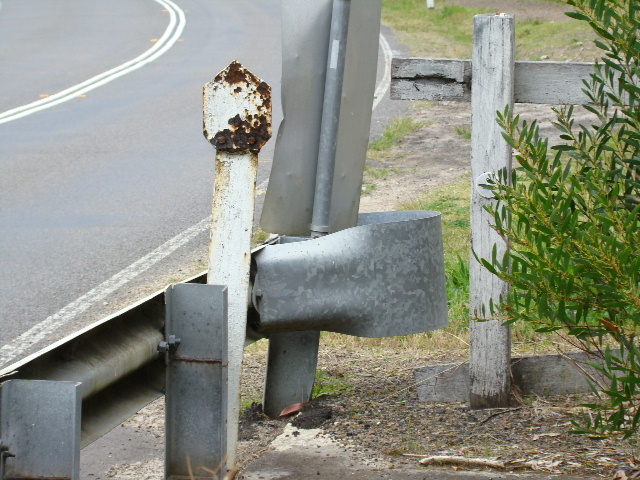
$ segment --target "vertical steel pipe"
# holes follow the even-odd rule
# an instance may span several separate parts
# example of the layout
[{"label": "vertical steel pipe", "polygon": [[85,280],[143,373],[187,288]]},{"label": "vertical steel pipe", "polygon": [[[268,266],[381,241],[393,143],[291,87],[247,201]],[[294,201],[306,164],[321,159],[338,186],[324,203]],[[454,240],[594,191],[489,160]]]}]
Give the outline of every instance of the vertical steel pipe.
[{"label": "vertical steel pipe", "polygon": [[334,0],[331,23],[329,53],[327,61],[327,66],[318,158],[312,220],[310,229],[312,238],[325,235],[329,232],[329,223],[337,141],[346,53],[347,38],[351,0]]}]

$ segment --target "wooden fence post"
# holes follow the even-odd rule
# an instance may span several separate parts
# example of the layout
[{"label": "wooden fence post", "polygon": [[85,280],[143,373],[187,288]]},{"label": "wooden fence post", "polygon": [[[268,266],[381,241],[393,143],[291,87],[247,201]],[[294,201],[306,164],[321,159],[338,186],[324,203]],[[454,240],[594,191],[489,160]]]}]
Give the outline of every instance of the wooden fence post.
[{"label": "wooden fence post", "polygon": [[[483,208],[492,201],[490,192],[477,185],[486,183],[486,174],[511,167],[511,149],[501,135],[501,130],[496,122],[496,110],[502,111],[507,104],[513,106],[515,39],[515,19],[513,15],[499,14],[477,15],[474,20],[474,36],[472,66],[472,154],[471,245],[474,252],[481,258],[491,258],[493,246],[497,244],[497,255],[501,257],[507,247],[494,230],[489,228],[490,216]],[[497,304],[508,287],[479,264],[472,255],[470,269],[471,348],[470,353],[470,408],[488,408],[508,406],[511,382],[510,373],[510,328],[502,325],[500,320],[475,321],[489,316],[488,306],[491,300]],[[483,304],[487,310],[485,316],[482,312]]]}]

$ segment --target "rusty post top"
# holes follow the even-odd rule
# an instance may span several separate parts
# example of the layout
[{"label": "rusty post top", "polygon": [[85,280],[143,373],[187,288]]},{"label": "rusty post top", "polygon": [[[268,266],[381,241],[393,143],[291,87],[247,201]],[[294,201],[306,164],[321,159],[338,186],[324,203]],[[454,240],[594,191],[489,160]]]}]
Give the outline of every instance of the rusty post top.
[{"label": "rusty post top", "polygon": [[219,150],[240,153],[249,151],[258,152],[271,137],[272,133],[271,122],[272,118],[271,87],[235,60],[230,65],[204,86],[203,128],[205,137]]}]

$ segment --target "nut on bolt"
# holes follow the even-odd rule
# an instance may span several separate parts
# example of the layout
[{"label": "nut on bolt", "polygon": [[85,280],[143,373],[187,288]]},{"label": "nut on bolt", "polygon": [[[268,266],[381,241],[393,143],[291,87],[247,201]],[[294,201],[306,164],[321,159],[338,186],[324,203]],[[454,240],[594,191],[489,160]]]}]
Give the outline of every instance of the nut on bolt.
[{"label": "nut on bolt", "polygon": [[172,354],[178,347],[180,343],[180,339],[175,337],[175,335],[170,335],[167,341],[161,341],[157,347],[158,352],[163,353],[167,353]]}]

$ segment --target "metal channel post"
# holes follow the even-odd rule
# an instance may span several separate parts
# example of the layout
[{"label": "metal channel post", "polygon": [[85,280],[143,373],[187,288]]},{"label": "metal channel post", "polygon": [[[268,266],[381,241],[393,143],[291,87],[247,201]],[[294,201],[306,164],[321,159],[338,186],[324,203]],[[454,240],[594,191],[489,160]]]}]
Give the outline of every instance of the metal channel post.
[{"label": "metal channel post", "polygon": [[81,431],[81,398],[78,383],[36,380],[9,380],[0,385],[0,479],[5,480],[51,479],[62,480],[79,480],[80,439]]},{"label": "metal channel post", "polygon": [[228,384],[228,464],[231,468],[235,465],[240,399],[240,379],[243,351],[246,335],[247,309],[249,294],[250,256],[258,159],[257,154],[271,136],[271,87],[237,62],[233,62],[204,87],[204,135],[216,148],[215,173],[210,251],[207,283],[228,286],[228,353],[229,357]]},{"label": "metal channel post", "polygon": [[175,284],[167,289],[166,341],[161,344],[167,364],[166,377],[165,444],[165,479],[170,480],[194,480],[217,479],[225,477],[227,396],[227,290],[223,285]]}]

